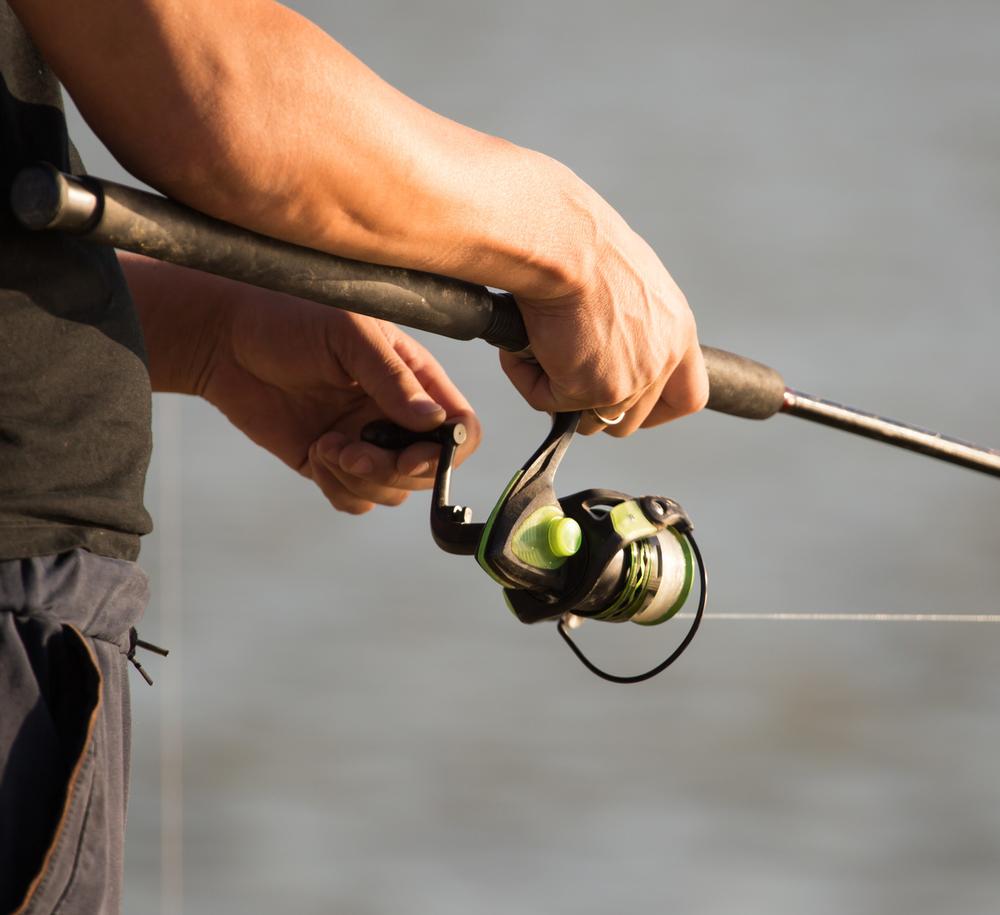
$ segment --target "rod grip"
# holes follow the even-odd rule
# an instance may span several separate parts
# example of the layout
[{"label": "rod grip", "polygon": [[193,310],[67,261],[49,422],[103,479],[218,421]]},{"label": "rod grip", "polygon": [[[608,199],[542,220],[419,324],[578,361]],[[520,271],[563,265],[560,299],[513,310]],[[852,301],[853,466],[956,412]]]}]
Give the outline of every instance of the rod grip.
[{"label": "rod grip", "polygon": [[776,370],[748,358],[723,350],[706,346],[702,348],[709,379],[710,391],[707,407],[711,410],[749,419],[767,419],[783,408],[786,387],[784,380]]},{"label": "rod grip", "polygon": [[[462,281],[408,269],[358,262],[273,239],[206,216],[166,198],[92,177],[79,178],[61,173],[49,164],[40,164],[23,169],[15,178],[10,196],[12,210],[25,227],[35,230],[52,229],[74,232],[93,241],[457,339],[481,338],[500,348],[515,351],[526,350],[529,341],[514,296]],[[726,351],[703,347],[710,383],[709,409],[747,418],[764,419],[781,410],[786,385],[778,373],[766,366]]]},{"label": "rod grip", "polygon": [[15,216],[29,230],[54,229],[77,233],[88,240],[415,328],[461,340],[482,337],[502,347],[511,339],[517,344],[519,314],[502,319],[493,313],[494,295],[483,286],[410,269],[360,262],[267,237],[208,216],[161,196],[93,177],[79,178],[64,174],[44,163],[22,169],[12,184],[10,200]]}]

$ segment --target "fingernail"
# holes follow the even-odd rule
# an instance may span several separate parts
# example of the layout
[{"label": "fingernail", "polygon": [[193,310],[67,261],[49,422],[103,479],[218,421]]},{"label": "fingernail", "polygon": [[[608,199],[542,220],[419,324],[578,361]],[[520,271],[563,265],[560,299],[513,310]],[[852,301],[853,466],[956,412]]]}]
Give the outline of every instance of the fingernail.
[{"label": "fingernail", "polygon": [[346,440],[344,436],[334,433],[326,436],[319,446],[319,452],[320,458],[329,464],[333,465],[337,465],[339,461],[339,456]]},{"label": "fingernail", "polygon": [[440,412],[444,412],[443,408],[431,399],[418,396],[409,401],[410,408],[416,413],[424,415],[429,415]]},{"label": "fingernail", "polygon": [[419,476],[427,472],[430,468],[430,463],[425,461],[419,464],[405,473],[410,476]]},{"label": "fingernail", "polygon": [[371,473],[374,469],[374,464],[371,458],[366,455],[360,457],[348,466],[349,471],[357,475],[365,475]]}]

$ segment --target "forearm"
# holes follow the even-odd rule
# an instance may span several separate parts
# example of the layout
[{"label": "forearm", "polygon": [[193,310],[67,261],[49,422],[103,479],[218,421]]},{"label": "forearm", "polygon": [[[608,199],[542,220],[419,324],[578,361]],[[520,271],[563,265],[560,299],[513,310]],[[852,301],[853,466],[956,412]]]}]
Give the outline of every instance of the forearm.
[{"label": "forearm", "polygon": [[270,0],[150,0],[115,3],[56,0],[23,0],[14,5],[92,126],[128,169],[158,189],[205,212],[270,235],[355,258],[430,270],[532,295],[558,294],[586,279],[597,223],[607,209],[598,196],[557,162],[440,117],[392,88],[312,23]]},{"label": "forearm", "polygon": [[118,256],[141,322],[146,346],[153,391],[192,394],[202,394],[215,348],[224,337],[220,326],[227,320],[226,304],[231,297],[234,282],[121,251]]}]

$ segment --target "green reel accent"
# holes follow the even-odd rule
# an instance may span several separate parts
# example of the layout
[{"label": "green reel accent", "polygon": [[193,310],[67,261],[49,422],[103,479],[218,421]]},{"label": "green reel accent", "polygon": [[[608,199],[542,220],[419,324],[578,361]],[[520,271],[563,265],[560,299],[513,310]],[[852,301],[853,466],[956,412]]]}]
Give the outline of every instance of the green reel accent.
[{"label": "green reel accent", "polygon": [[575,555],[582,548],[583,538],[582,531],[579,524],[575,519],[567,517],[551,521],[548,527],[547,538],[549,547],[555,555],[565,558]]},{"label": "green reel accent", "polygon": [[624,622],[630,620],[640,609],[637,605],[642,599],[652,571],[652,548],[646,539],[629,544],[628,551],[629,566],[626,580],[618,597],[607,609],[593,618],[611,622]]},{"label": "green reel accent", "polygon": [[655,537],[658,529],[648,520],[635,500],[628,500],[615,505],[610,511],[610,519],[615,530],[622,538],[635,540],[646,537]]},{"label": "green reel accent", "polygon": [[503,587],[507,587],[507,583],[500,578],[492,568],[486,559],[485,552],[493,527],[501,509],[511,491],[523,476],[524,471],[522,469],[517,471],[507,485],[494,506],[483,530],[476,553],[476,559],[479,565],[499,584]]},{"label": "green reel accent", "polygon": [[566,517],[558,506],[548,505],[540,508],[531,514],[515,532],[511,541],[511,551],[522,561],[536,568],[547,569],[556,569],[565,564],[567,558],[578,552],[582,543],[582,533],[579,525],[574,519]]}]

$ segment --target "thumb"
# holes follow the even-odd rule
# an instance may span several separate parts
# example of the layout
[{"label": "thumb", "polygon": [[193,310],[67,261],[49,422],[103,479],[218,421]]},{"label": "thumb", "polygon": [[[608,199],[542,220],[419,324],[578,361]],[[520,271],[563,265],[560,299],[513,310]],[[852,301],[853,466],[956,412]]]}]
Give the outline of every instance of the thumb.
[{"label": "thumb", "polygon": [[343,362],[347,371],[389,419],[403,426],[417,430],[430,429],[444,421],[447,412],[427,392],[409,365],[405,362],[379,329],[366,328],[350,348]]}]

